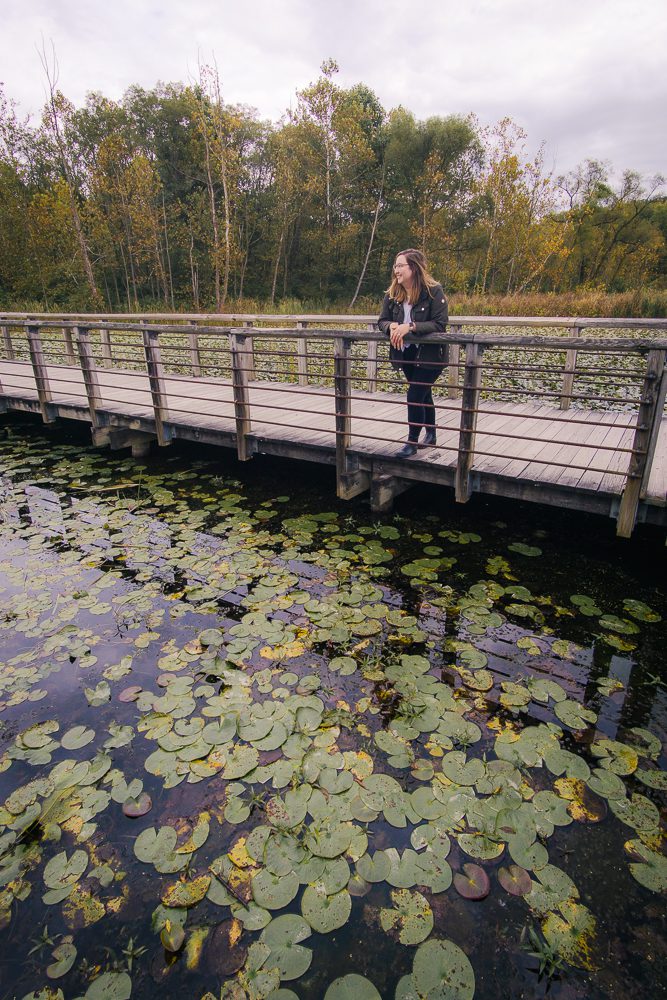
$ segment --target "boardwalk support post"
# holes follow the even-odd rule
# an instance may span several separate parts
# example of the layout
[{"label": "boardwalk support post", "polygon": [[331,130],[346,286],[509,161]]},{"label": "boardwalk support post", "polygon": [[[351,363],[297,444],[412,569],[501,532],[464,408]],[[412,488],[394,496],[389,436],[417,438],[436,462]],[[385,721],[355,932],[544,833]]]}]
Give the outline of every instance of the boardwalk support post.
[{"label": "boardwalk support post", "polygon": [[370,484],[370,474],[360,471],[358,457],[349,455],[351,436],[351,417],[352,339],[348,337],[336,337],[334,341],[334,386],[335,390],[336,472],[337,496],[341,499],[350,499],[367,490]]},{"label": "boardwalk support post", "polygon": [[100,329],[100,335],[101,349],[103,366],[112,367],[113,363],[111,345],[111,333],[109,329]]},{"label": "boardwalk support post", "polygon": [[466,345],[465,357],[464,381],[462,394],[460,428],[455,486],[455,497],[457,502],[467,502],[472,492],[471,473],[474,455],[476,429],[482,379],[482,370],[481,363],[483,348],[479,343],[471,342]]},{"label": "boardwalk support post", "polygon": [[[448,398],[452,399],[460,397],[459,381],[460,347],[459,343],[448,343],[447,348],[448,380]],[[461,334],[462,330],[461,326],[456,324],[450,324],[450,332],[457,334]]]},{"label": "boardwalk support post", "polygon": [[63,326],[62,331],[65,347],[65,354],[68,364],[72,366],[76,365],[76,360],[73,341],[73,329],[68,326]]},{"label": "boardwalk support post", "polygon": [[667,374],[665,370],[667,350],[648,350],[647,364],[625,487],[621,499],[617,520],[617,534],[621,537],[630,537],[634,528],[640,498],[647,485],[663,412],[667,382]]},{"label": "boardwalk support post", "polygon": [[199,333],[196,329],[189,329],[187,333],[188,349],[190,356],[190,361],[193,377],[198,378],[202,376],[201,364],[201,360],[199,348]]},{"label": "boardwalk support post", "polygon": [[[367,360],[366,365],[367,391],[370,393],[375,393],[377,389],[378,365],[378,341],[374,340],[369,340],[367,346]],[[367,324],[368,331],[372,333],[377,332],[377,324]]]},{"label": "boardwalk support post", "polygon": [[15,360],[15,355],[11,335],[9,328],[6,324],[1,327],[3,344],[6,360]]},{"label": "boardwalk support post", "polygon": [[[567,349],[563,373],[562,391],[560,399],[560,409],[563,410],[569,409],[571,404],[574,384],[574,379],[577,361],[577,349]],[[571,337],[578,338],[581,333],[580,327],[576,325],[570,328],[569,333]]]},{"label": "boardwalk support post", "polygon": [[404,492],[413,484],[408,481],[386,474],[377,474],[372,476],[371,485],[371,511],[375,514],[385,514],[391,512],[395,497]]},{"label": "boardwalk support post", "polygon": [[171,443],[173,435],[167,424],[169,420],[168,403],[164,374],[164,369],[161,357],[157,330],[144,327],[142,331],[143,342],[155,421],[157,441],[160,446],[165,446]]},{"label": "boardwalk support post", "polygon": [[[297,338],[297,361],[298,385],[308,386],[308,346],[305,334]],[[308,325],[306,321],[297,321],[297,329],[305,331]]]},{"label": "boardwalk support post", "polygon": [[[252,336],[247,336],[245,346],[247,365],[248,381],[254,381],[256,377],[255,355],[254,348],[254,340]],[[254,324],[252,320],[245,320],[243,323],[243,327],[249,330],[252,330]]]},{"label": "boardwalk support post", "polygon": [[46,364],[44,358],[39,327],[34,324],[28,324],[27,331],[29,351],[36,385],[41,414],[44,423],[52,423],[57,419],[52,402],[52,397]]},{"label": "boardwalk support post", "polygon": [[109,433],[107,428],[103,426],[103,421],[100,415],[100,411],[102,403],[96,365],[91,347],[89,329],[85,327],[76,327],[77,337],[77,344],[80,362],[88,404],[91,422],[91,434],[93,442],[96,446],[101,446],[109,443]]},{"label": "boardwalk support post", "polygon": [[239,461],[247,461],[252,457],[247,440],[251,430],[251,422],[249,388],[249,373],[252,363],[252,359],[247,343],[250,338],[243,334],[229,332],[233,390],[236,423],[237,453]]}]

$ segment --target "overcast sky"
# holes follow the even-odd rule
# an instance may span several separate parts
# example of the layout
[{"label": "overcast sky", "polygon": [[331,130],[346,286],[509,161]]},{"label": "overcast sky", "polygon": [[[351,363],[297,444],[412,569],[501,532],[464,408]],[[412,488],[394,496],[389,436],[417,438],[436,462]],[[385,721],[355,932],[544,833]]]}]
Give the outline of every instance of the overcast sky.
[{"label": "overcast sky", "polygon": [[158,0],[2,0],[0,7],[3,42],[0,78],[23,114],[38,115],[44,100],[44,82],[38,54],[42,41],[55,44],[59,65],[59,87],[78,106],[93,89],[117,100],[131,83],[152,88],[156,82],[190,82],[196,75],[198,62],[217,61],[226,101],[253,105],[262,117],[277,121],[294,100],[296,92],[317,78],[322,60],[333,56],[341,68],[336,80],[345,87],[362,82],[373,88],[386,110],[401,104],[419,117],[473,113],[486,125],[508,115],[528,132],[530,152],[546,142],[548,166],[562,174],[587,158],[609,160],[617,173],[628,167],[647,175],[667,172],[667,153],[664,132],[667,86],[665,67],[667,4],[662,0]]}]

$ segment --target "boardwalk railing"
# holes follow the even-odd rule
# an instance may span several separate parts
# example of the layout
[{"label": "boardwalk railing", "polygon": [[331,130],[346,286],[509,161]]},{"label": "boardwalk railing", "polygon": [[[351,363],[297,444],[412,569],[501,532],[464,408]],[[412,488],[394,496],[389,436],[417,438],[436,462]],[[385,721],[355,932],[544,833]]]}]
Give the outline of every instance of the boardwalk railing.
[{"label": "boardwalk railing", "polygon": [[[476,489],[559,503],[567,490],[611,498],[608,511],[616,514],[619,535],[631,534],[642,501],[665,506],[661,484],[649,495],[649,482],[656,460],[664,421],[667,345],[665,321],[455,317],[445,334],[429,338],[446,344],[445,375],[435,390],[439,443],[425,462],[402,463],[392,455],[405,435],[404,403],[394,394],[405,385],[387,363],[387,339],[376,331],[372,316],[237,317],[149,316],[136,323],[113,318],[0,314],[2,353],[0,404],[5,408],[36,408],[47,422],[63,414],[90,421],[96,442],[136,446],[138,435],[151,435],[163,446],[178,436],[234,444],[242,461],[264,450],[335,462],[338,494],[347,499],[366,489],[393,494],[415,479],[453,484],[457,500],[464,503]],[[489,329],[534,329],[538,326],[552,334],[484,332]],[[295,324],[286,328],[259,326],[277,320]],[[613,328],[616,336],[594,336],[596,330]]]}]

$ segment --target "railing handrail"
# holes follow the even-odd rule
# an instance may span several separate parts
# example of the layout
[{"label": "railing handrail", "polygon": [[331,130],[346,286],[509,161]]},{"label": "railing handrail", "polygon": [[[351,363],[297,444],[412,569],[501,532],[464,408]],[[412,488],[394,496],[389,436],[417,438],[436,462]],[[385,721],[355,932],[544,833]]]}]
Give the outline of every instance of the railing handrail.
[{"label": "railing handrail", "polygon": [[[112,321],[123,323],[134,320],[146,322],[163,322],[167,321],[223,324],[290,321],[304,323],[320,323],[324,324],[347,323],[371,324],[377,322],[377,314],[325,314],[197,313],[88,313],[8,312],[0,311],[0,323],[5,322],[35,320],[43,322],[61,322],[70,321],[74,323]],[[495,326],[504,327],[538,326],[558,328],[578,327],[582,329],[590,328],[667,330],[667,318],[644,318],[513,316],[473,316],[451,315],[449,320],[450,326]]]},{"label": "railing handrail", "polygon": [[[231,358],[235,433],[238,458],[243,462],[253,455],[250,382],[256,382],[254,341],[295,339],[299,386],[308,385],[308,339],[332,340],[335,422],[337,491],[340,498],[351,498],[369,487],[369,472],[360,465],[359,453],[351,447],[353,430],[352,387],[357,376],[353,372],[353,343],[366,343],[368,393],[377,391],[378,342],[387,338],[370,322],[365,330],[308,327],[302,319],[295,328],[260,328],[246,323],[242,326],[167,325],[155,322],[125,323],[88,320],[81,316],[74,320],[59,320],[67,365],[75,364],[74,333],[95,442],[111,439],[104,407],[101,373],[114,363],[111,333],[140,332],[152,406],[154,431],[159,445],[168,445],[176,433],[170,412],[167,369],[161,353],[184,350],[196,379],[202,375],[201,353],[218,351],[200,343],[205,336],[227,336]],[[639,503],[648,482],[667,396],[667,338],[599,338],[579,336],[582,327],[570,324],[567,336],[511,335],[461,332],[461,323],[452,322],[449,332],[409,340],[449,344],[442,366],[449,369],[448,395],[455,398],[462,390],[455,485],[456,499],[464,503],[474,490],[473,469],[482,386],[483,352],[492,347],[554,350],[566,354],[559,408],[568,409],[573,399],[593,398],[573,394],[577,352],[645,355],[645,359],[632,445],[619,450],[630,455],[627,469],[593,469],[626,477],[618,509],[618,534],[628,537],[635,525]],[[51,385],[63,382],[49,366],[40,331],[55,327],[54,319],[25,318],[0,321],[0,330],[8,363],[18,364],[10,330],[24,327],[40,412],[45,423],[53,421],[58,413]],[[91,348],[90,331],[100,330],[101,366]],[[160,342],[160,336],[188,334],[185,347]],[[570,469],[589,467],[558,459],[552,464]],[[479,450],[481,456],[502,457],[491,452]],[[463,368],[463,385],[459,386],[459,369]],[[538,396],[546,398],[555,394],[539,391]],[[461,363],[461,347],[465,345],[465,360]],[[617,399],[598,394],[597,400]],[[0,383],[0,398],[5,395]]]},{"label": "railing handrail", "polygon": [[[587,352],[613,353],[622,352],[641,353],[653,349],[667,349],[667,338],[633,338],[551,337],[539,335],[511,335],[480,333],[457,333],[450,329],[455,323],[450,323],[450,328],[446,333],[437,333],[422,337],[406,337],[406,343],[414,342],[419,343],[430,342],[466,345],[472,343],[481,344],[487,347],[536,347],[548,350],[579,350]],[[233,334],[251,336],[255,340],[269,340],[274,338],[334,340],[341,337],[367,343],[387,341],[386,335],[377,330],[351,330],[344,328],[292,328],[282,327],[262,328],[252,327],[184,325],[117,323],[78,320],[80,321],[60,321],[59,325],[71,329],[83,327],[89,330],[142,333],[148,328],[162,334],[180,334],[193,333],[206,336],[219,336]],[[53,324],[46,320],[25,319],[6,324],[44,329],[50,328]]]}]

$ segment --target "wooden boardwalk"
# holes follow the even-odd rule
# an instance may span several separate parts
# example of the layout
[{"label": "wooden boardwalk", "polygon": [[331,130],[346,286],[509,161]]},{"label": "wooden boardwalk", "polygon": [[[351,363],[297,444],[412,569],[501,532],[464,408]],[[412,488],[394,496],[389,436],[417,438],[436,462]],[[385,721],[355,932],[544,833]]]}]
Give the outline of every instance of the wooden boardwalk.
[{"label": "wooden boardwalk", "polygon": [[[620,410],[558,409],[553,405],[537,402],[495,402],[482,398],[478,404],[475,453],[471,465],[472,490],[615,515],[625,486],[637,420],[636,413]],[[346,451],[370,485],[388,478],[405,486],[415,481],[454,486],[459,452],[462,399],[443,397],[437,400],[438,447],[422,450],[411,460],[395,459],[395,453],[405,437],[405,397],[390,393],[350,392],[350,433]],[[264,453],[331,464],[336,464],[337,429],[335,389],[252,380],[247,386],[250,423],[247,433],[248,454]],[[203,442],[236,448],[238,414],[231,380],[163,375],[162,387],[169,438]],[[103,415],[104,434],[98,439],[119,447],[133,442],[122,433],[156,436],[154,399],[148,374],[97,367],[98,415]],[[92,421],[82,369],[71,365],[46,365],[52,417]],[[651,469],[639,503],[638,519],[667,525],[667,417],[661,417]],[[0,361],[0,405],[7,410],[41,412],[40,401],[32,363],[25,361]]]}]

